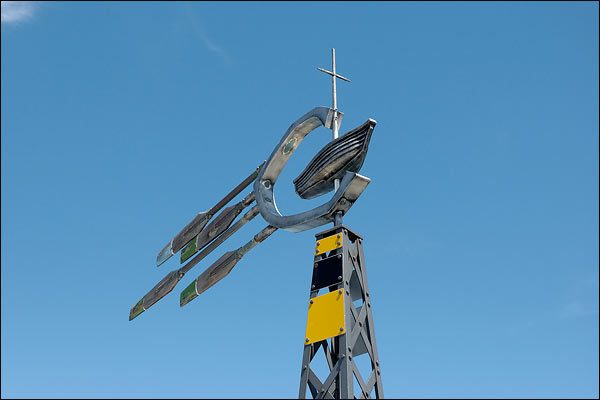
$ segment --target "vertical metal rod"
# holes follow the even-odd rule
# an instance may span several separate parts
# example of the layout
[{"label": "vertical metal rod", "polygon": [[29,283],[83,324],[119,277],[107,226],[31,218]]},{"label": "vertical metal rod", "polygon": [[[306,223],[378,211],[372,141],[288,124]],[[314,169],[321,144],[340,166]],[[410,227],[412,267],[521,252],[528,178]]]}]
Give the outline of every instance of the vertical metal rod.
[{"label": "vertical metal rod", "polygon": [[[336,67],[335,52],[335,48],[332,48],[332,73],[333,71],[332,78],[332,108],[337,117],[337,107],[336,84]],[[336,139],[338,136],[338,128],[337,119],[338,118],[334,118],[332,130],[333,132],[333,139]]]},{"label": "vertical metal rod", "polygon": [[[338,119],[337,104],[336,75],[336,65],[335,48],[332,48],[332,108],[334,111],[333,115],[332,132],[332,140],[338,139],[339,135],[339,130]],[[342,224],[342,213],[338,212],[334,217],[333,223],[335,227]],[[338,191],[340,183],[340,179],[334,179],[334,192]]]},{"label": "vertical metal rod", "polygon": [[[338,139],[339,135],[338,117],[337,108],[337,101],[336,78],[336,69],[335,48],[332,48],[332,101],[332,108],[334,111],[332,127],[332,140]],[[334,181],[334,193],[339,189],[339,178]]]}]

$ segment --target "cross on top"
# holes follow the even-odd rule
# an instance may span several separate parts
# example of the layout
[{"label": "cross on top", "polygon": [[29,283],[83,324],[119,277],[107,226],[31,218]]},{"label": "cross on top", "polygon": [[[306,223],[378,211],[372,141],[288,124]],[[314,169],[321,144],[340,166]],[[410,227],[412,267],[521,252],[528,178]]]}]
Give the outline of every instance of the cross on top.
[{"label": "cross on top", "polygon": [[335,48],[332,48],[332,71],[326,70],[322,68],[316,68],[320,71],[332,76],[332,109],[337,111],[336,83],[336,78],[339,78],[345,81],[350,82],[350,80],[336,73]]}]

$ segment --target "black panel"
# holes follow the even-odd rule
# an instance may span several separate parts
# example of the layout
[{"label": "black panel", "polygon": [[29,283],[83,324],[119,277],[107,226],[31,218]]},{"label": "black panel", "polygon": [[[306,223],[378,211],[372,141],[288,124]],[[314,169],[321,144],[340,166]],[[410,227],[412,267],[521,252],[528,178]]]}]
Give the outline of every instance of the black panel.
[{"label": "black panel", "polygon": [[311,290],[316,290],[330,286],[342,282],[342,258],[335,255],[334,256],[326,258],[316,262],[313,271],[311,287]]}]

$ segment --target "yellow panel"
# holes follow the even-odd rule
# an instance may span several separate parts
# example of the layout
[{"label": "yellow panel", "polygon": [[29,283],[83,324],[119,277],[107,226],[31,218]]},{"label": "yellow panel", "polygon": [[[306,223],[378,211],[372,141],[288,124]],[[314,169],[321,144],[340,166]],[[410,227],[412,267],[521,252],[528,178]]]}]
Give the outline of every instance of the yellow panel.
[{"label": "yellow panel", "polygon": [[319,240],[316,242],[315,255],[318,255],[342,247],[342,238],[341,234],[337,234]]},{"label": "yellow panel", "polygon": [[305,342],[306,345],[346,333],[345,320],[344,295],[342,290],[337,290],[332,292],[310,299],[309,303]]}]

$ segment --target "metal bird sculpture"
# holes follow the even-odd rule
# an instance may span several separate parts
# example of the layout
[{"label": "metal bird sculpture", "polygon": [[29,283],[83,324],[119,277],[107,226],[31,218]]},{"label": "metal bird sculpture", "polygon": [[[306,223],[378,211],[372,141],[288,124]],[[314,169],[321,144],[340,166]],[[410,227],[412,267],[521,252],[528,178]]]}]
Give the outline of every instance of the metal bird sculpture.
[{"label": "metal bird sculpture", "polygon": [[[337,220],[349,210],[370,182],[369,178],[358,174],[364,162],[376,121],[372,119],[338,137],[338,130],[342,121],[343,114],[337,110],[336,91],[336,78],[350,81],[335,72],[335,60],[331,71],[318,69],[332,76],[333,92],[333,107],[316,107],[292,123],[267,160],[260,165],[229,193],[209,210],[198,213],[157,255],[156,263],[158,267],[180,250],[180,263],[188,263],[170,272],[130,310],[129,320],[134,319],[172,291],[185,274],[243,226],[259,214],[269,224],[246,244],[236,250],[227,252],[209,267],[180,294],[180,306],[185,305],[229,274],[244,255],[279,229],[296,232],[314,228]],[[294,181],[296,193],[302,198],[309,199],[334,191],[333,196],[326,202],[310,210],[292,215],[282,215],[277,208],[273,190],[280,174],[291,156],[306,136],[321,125],[333,131],[333,140],[321,149]],[[253,190],[235,205],[223,208],[251,184]],[[253,202],[257,203],[234,223],[235,219]]]}]

